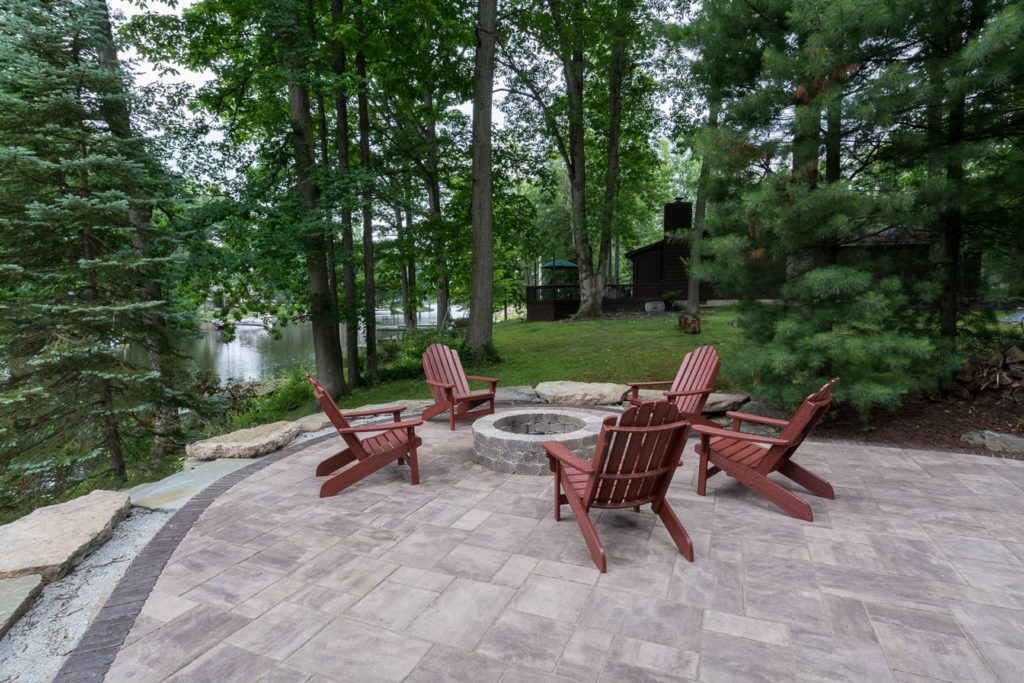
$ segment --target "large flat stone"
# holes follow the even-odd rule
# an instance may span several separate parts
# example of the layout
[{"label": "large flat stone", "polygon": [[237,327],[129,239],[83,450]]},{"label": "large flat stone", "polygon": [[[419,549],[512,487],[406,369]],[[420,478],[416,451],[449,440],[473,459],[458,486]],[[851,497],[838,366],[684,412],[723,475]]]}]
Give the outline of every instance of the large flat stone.
[{"label": "large flat stone", "polygon": [[10,629],[20,616],[26,612],[40,591],[43,584],[42,577],[36,573],[14,578],[0,579],[0,639]]},{"label": "large flat stone", "polygon": [[712,392],[709,396],[702,412],[706,414],[721,413],[728,411],[737,410],[741,406],[750,400],[750,396],[745,393]]},{"label": "large flat stone", "polygon": [[32,513],[0,528],[0,578],[10,578],[39,573],[45,582],[51,582],[61,577],[111,537],[114,528],[127,514],[130,509],[129,495],[124,492],[94,491],[89,494],[65,503],[38,509]]},{"label": "large flat stone", "polygon": [[132,505],[158,510],[172,511],[180,508],[197,493],[213,482],[225,475],[252,463],[255,459],[239,458],[232,458],[209,461],[200,461],[193,467],[171,475],[158,482],[139,487],[130,491]]},{"label": "large flat stone", "polygon": [[281,421],[229,433],[189,444],[186,448],[187,454],[200,460],[211,460],[219,458],[249,458],[258,457],[277,450],[291,442],[301,432],[298,423],[287,421]]},{"label": "large flat stone", "polygon": [[997,452],[1024,453],[1024,439],[1013,435],[989,430],[980,430],[966,433],[961,436],[961,441],[974,446],[980,446],[989,450]]},{"label": "large flat stone", "polygon": [[[702,414],[716,414],[737,409],[750,400],[749,394],[741,393],[713,392],[709,395]],[[664,390],[652,389],[639,389],[639,398],[644,401],[656,401],[667,400],[665,395]]]},{"label": "large flat stone", "polygon": [[295,421],[302,433],[318,432],[331,426],[331,422],[324,412],[320,412],[305,416]]},{"label": "large flat stone", "polygon": [[612,405],[620,403],[625,399],[630,390],[628,386],[623,384],[603,383],[589,383],[566,381],[555,381],[551,382],[543,382],[537,385],[536,392],[542,399],[555,404],[580,405]]},{"label": "large flat stone", "polygon": [[498,387],[495,393],[495,400],[499,402],[521,402],[540,403],[544,401],[530,385],[523,386],[503,387]]},{"label": "large flat stone", "polygon": [[[416,400],[409,400],[397,401],[380,404],[367,404],[354,409],[349,408],[341,410],[343,414],[347,412],[356,412],[368,410],[383,410],[390,408],[401,406],[405,406],[406,410],[402,412],[411,413],[418,413],[433,404],[433,401],[425,399],[418,399]],[[387,419],[391,417],[386,413],[382,413],[375,418],[371,417],[370,419]],[[360,420],[355,420],[352,422],[357,422]]]}]

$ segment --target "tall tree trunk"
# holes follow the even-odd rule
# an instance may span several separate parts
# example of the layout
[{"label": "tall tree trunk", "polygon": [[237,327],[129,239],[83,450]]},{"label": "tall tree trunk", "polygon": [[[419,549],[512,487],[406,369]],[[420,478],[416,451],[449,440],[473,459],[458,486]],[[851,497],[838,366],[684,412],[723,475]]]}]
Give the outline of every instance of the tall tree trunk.
[{"label": "tall tree trunk", "polygon": [[[335,397],[348,394],[350,390],[342,372],[342,358],[338,325],[338,312],[330,288],[327,270],[326,239],[322,226],[315,224],[305,230],[303,236],[305,250],[312,329],[317,376],[329,394]],[[320,192],[312,177],[315,168],[313,123],[308,92],[297,78],[303,67],[303,58],[290,49],[284,55],[288,76],[289,114],[292,132],[293,152],[296,168],[297,185],[306,217],[310,218],[317,212]],[[295,34],[301,33],[302,28],[301,16],[295,15]],[[290,46],[295,44],[294,36],[284,36],[280,44]]]},{"label": "tall tree trunk", "polygon": [[[98,383],[98,392],[97,403],[103,415],[102,420],[104,431],[102,442],[108,451],[111,463],[111,471],[116,481],[122,483],[127,480],[126,466],[116,418],[110,412],[113,402],[113,395],[109,379],[101,377]],[[84,138],[78,141],[79,158],[83,164],[79,171],[80,179],[79,195],[86,201],[90,200],[91,191],[88,170],[84,163],[90,154]],[[82,255],[86,261],[92,261],[98,254],[93,251],[94,238],[91,226],[87,225],[83,228],[82,241]],[[98,306],[100,294],[98,280],[94,269],[87,269],[87,288],[90,302]],[[85,130],[85,121],[79,119],[80,130]]]},{"label": "tall tree trunk", "polygon": [[[692,266],[700,263],[702,252],[707,200],[707,184],[710,171],[707,152],[705,152],[701,160],[695,210],[693,232],[689,257],[689,266],[687,270],[687,295],[685,312],[690,315],[695,315],[699,313],[700,290],[700,280],[692,273]],[[714,93],[709,99],[708,129],[712,131],[717,130],[721,102],[721,98]]]},{"label": "tall tree trunk", "polygon": [[408,270],[406,263],[406,259],[408,252],[408,243],[403,223],[403,209],[397,204],[392,207],[395,215],[395,225],[397,237],[396,244],[398,251],[398,257],[400,285],[400,299],[403,316],[403,325],[409,330],[409,312],[411,304],[409,285]]},{"label": "tall tree trunk", "polygon": [[576,316],[583,318],[598,318],[602,314],[603,273],[595,267],[593,252],[588,235],[586,215],[586,174],[585,170],[583,98],[584,86],[584,59],[580,33],[583,9],[581,0],[570,0],[571,11],[568,17],[562,12],[560,0],[547,0],[559,42],[559,53],[567,89],[569,148],[565,160],[570,180],[570,193],[572,209],[571,227],[573,240],[576,247],[580,296],[580,306]]},{"label": "tall tree trunk", "polygon": [[[357,293],[354,265],[355,258],[352,213],[349,202],[344,200],[341,211],[342,232],[343,306],[343,316],[346,323],[345,358],[349,381],[353,387],[360,385],[358,353],[358,324]],[[343,84],[335,89],[336,133],[336,147],[340,172],[343,178],[349,171],[350,165],[347,85]],[[334,74],[343,81],[347,71],[347,54],[343,43],[335,37],[331,38]],[[332,25],[339,28],[343,22],[344,0],[331,0]]]},{"label": "tall tree trunk", "polygon": [[432,94],[429,89],[424,97],[424,103],[428,111],[429,118],[425,127],[426,157],[424,181],[428,199],[428,212],[435,252],[434,262],[436,306],[437,326],[442,327],[450,323],[451,316],[450,305],[450,276],[447,263],[447,236],[443,234],[441,226],[442,208],[438,165],[439,157],[435,112]]},{"label": "tall tree trunk", "polygon": [[[126,466],[118,424],[116,419],[113,415],[108,414],[104,415],[104,443],[109,453],[112,473],[116,481],[122,483],[127,482],[127,475]],[[107,411],[113,403],[113,398],[111,386],[109,380],[103,378],[100,382],[100,407]]]},{"label": "tall tree trunk", "polygon": [[493,257],[492,171],[491,114],[494,67],[497,0],[478,0],[477,42],[475,62],[473,117],[471,213],[473,235],[472,244],[471,297],[470,311],[465,344],[478,361],[488,359],[492,355],[488,347],[492,335],[494,266]]},{"label": "tall tree trunk", "polygon": [[[942,278],[939,311],[940,334],[951,341],[956,342],[962,292],[962,280],[961,275],[965,237],[963,209],[964,199],[964,156],[960,146],[965,138],[966,106],[966,96],[962,89],[945,87],[954,91],[948,95],[946,137],[945,142],[946,206],[939,216],[943,247]],[[987,0],[974,0],[969,6],[963,31],[955,34],[956,46],[962,50],[980,31],[984,25],[988,10]],[[953,56],[947,54],[946,59],[953,71],[958,68],[952,64]],[[958,75],[954,72],[944,75],[952,81]]]},{"label": "tall tree trunk", "polygon": [[825,179],[827,184],[833,184],[841,180],[841,153],[842,131],[842,103],[841,94],[837,93],[829,100],[826,111],[827,126],[825,136],[825,152],[826,156],[825,171]]},{"label": "tall tree trunk", "polygon": [[623,0],[619,0],[617,8],[616,25],[613,31],[613,42],[609,70],[609,121],[605,195],[599,243],[599,263],[597,269],[604,279],[599,285],[600,295],[603,299],[603,282],[611,279],[612,259],[612,237],[617,229],[617,204],[619,188],[619,155],[622,112],[622,93],[626,67],[626,41],[623,23],[628,20],[628,3]]},{"label": "tall tree trunk", "polygon": [[[173,453],[182,451],[185,443],[181,437],[180,416],[176,406],[170,406],[165,409],[156,411],[153,416],[154,440],[150,458],[158,461]],[[131,147],[125,154],[131,158],[136,158],[136,138],[131,128],[130,112],[124,97],[106,97],[101,105],[101,112],[113,136],[119,140],[122,147]],[[166,321],[161,314],[143,313],[147,331],[144,342],[149,370],[156,373],[161,373],[162,360],[170,350]],[[129,205],[127,217],[132,230],[131,246],[144,258],[153,253],[153,242],[148,233],[151,228],[153,207],[148,202],[133,202]],[[113,39],[109,10],[106,0],[96,0],[101,10],[101,29],[106,40],[99,54],[99,60],[112,74],[123,74]],[[143,265],[139,270],[145,281],[140,285],[141,301],[162,301],[163,290],[155,268]]]},{"label": "tall tree trunk", "polygon": [[412,237],[413,225],[413,217],[411,209],[407,208],[405,212],[405,228],[402,238],[407,257],[402,267],[403,283],[407,291],[407,303],[403,307],[404,324],[407,331],[416,329],[418,324],[417,320],[418,304],[416,273],[415,245]]},{"label": "tall tree trunk", "polygon": [[376,303],[374,277],[374,251],[372,217],[373,186],[370,180],[371,167],[370,158],[370,130],[367,91],[368,86],[365,55],[361,49],[356,52],[356,67],[359,80],[358,102],[360,164],[365,173],[362,195],[362,208],[365,326],[365,348],[367,375],[367,382],[371,387],[379,384],[375,317]]}]

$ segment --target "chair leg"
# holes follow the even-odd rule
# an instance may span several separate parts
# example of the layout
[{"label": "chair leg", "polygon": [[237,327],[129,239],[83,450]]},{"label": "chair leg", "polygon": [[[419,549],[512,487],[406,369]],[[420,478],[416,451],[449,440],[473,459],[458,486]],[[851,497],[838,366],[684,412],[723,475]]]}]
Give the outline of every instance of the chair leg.
[{"label": "chair leg", "polygon": [[561,472],[561,465],[559,461],[552,459],[554,463],[554,518],[557,522],[561,520],[560,508],[562,503],[561,486],[560,474]]},{"label": "chair leg", "polygon": [[455,430],[455,424],[456,414],[455,416],[456,407],[453,403],[450,410],[450,415],[449,419],[450,425],[450,430],[453,431]]},{"label": "chair leg", "polygon": [[666,527],[680,552],[687,559],[692,562],[694,561],[694,555],[692,541],[678,518],[666,500],[662,499],[661,501],[653,506],[655,511]]},{"label": "chair leg", "polygon": [[793,516],[808,522],[813,521],[813,514],[808,503],[769,479],[765,476],[745,466],[730,467],[726,465],[726,472],[757,493]]},{"label": "chair leg", "polygon": [[830,483],[804,468],[791,461],[787,461],[784,465],[779,468],[779,472],[817,496],[831,499],[835,499],[835,493]]},{"label": "chair leg", "polygon": [[567,481],[562,483],[566,493],[566,498],[584,538],[593,560],[602,574],[607,572],[606,555],[595,528],[589,517],[588,512],[583,506],[581,501]]},{"label": "chair leg", "polygon": [[356,459],[349,448],[344,449],[320,462],[316,469],[315,476],[323,476],[339,469]]},{"label": "chair leg", "polygon": [[419,482],[418,462],[416,449],[416,445],[411,445],[410,450],[406,458],[410,467],[411,475],[411,484],[416,486]]},{"label": "chair leg", "polygon": [[697,484],[697,493],[702,496],[706,496],[706,486],[708,463],[707,444],[702,442],[702,447],[698,448],[698,453],[700,458],[697,470],[698,479]]}]

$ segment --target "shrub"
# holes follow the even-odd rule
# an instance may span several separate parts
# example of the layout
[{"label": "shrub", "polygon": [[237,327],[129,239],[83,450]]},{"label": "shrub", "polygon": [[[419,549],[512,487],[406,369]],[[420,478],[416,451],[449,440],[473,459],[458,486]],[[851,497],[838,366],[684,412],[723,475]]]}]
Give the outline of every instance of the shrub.
[{"label": "shrub", "polygon": [[308,407],[314,402],[313,389],[306,376],[306,369],[300,368],[292,371],[287,375],[285,384],[270,393],[241,401],[233,409],[229,419],[229,424],[232,429],[241,429],[286,419],[292,419],[299,410]]},{"label": "shrub", "polygon": [[837,402],[849,403],[864,416],[876,405],[894,409],[908,392],[932,390],[947,382],[959,361],[946,345],[915,329],[899,279],[894,277],[875,282],[868,273],[844,265],[813,269],[783,288],[779,303],[748,303],[741,314],[748,343],[738,356],[737,373],[744,384],[760,397],[793,407],[835,375],[842,379],[835,392]]}]

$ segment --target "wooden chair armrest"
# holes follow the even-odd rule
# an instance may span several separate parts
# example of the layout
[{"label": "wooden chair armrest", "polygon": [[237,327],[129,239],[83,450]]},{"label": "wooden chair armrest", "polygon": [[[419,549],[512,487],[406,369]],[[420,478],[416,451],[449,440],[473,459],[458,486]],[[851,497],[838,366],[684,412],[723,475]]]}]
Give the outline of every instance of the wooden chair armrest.
[{"label": "wooden chair armrest", "polygon": [[584,472],[593,472],[593,463],[583,461],[574,454],[562,443],[555,441],[547,441],[542,444],[549,458],[553,458],[558,460],[564,464]]},{"label": "wooden chair armrest", "polygon": [[348,434],[394,430],[418,426],[423,424],[422,420],[417,418],[404,421],[354,427],[337,430],[343,434]]},{"label": "wooden chair armrest", "polygon": [[750,414],[734,411],[729,411],[725,414],[735,420],[747,421],[766,424],[775,426],[784,427],[788,425],[790,421]]},{"label": "wooden chair armrest", "polygon": [[671,384],[672,380],[666,381],[658,381],[636,382],[627,382],[626,385],[632,387],[660,386],[662,385]]},{"label": "wooden chair armrest", "polygon": [[370,409],[343,413],[343,417],[347,418],[356,417],[360,417],[388,413],[400,413],[406,410],[406,406],[397,406],[393,407],[374,409]]},{"label": "wooden chair armrest", "polygon": [[499,382],[499,378],[490,378],[477,376],[473,376],[467,375],[466,378],[467,379],[482,381],[490,383],[491,385],[495,385]]},{"label": "wooden chair armrest", "polygon": [[449,383],[438,382],[427,379],[426,382],[429,385],[438,387],[444,389],[454,389],[456,385]]},{"label": "wooden chair armrest", "polygon": [[692,390],[680,391],[671,391],[663,392],[665,396],[670,397],[674,397],[695,395],[708,394],[712,392],[712,389],[707,389]]},{"label": "wooden chair armrest", "polygon": [[717,427],[712,427],[701,424],[695,424],[692,429],[701,435],[703,441],[711,437],[723,437],[743,441],[768,444],[769,445],[788,445],[792,442],[787,439],[783,439],[776,437],[762,436],[724,429]]}]

